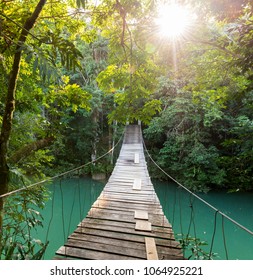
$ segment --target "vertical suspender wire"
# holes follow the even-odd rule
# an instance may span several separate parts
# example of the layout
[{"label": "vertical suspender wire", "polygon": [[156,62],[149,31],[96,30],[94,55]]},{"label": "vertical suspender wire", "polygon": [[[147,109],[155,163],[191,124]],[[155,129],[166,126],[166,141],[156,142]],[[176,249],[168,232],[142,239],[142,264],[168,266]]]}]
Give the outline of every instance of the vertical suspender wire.
[{"label": "vertical suspender wire", "polygon": [[172,226],[174,224],[175,218],[176,207],[177,199],[177,192],[175,188],[174,197],[173,209],[172,216]]},{"label": "vertical suspender wire", "polygon": [[187,237],[187,239],[189,235],[190,237],[190,231],[192,226],[193,216],[193,205],[191,200],[192,196],[190,196],[190,206],[189,206],[191,210],[190,211],[190,220],[188,228]]},{"label": "vertical suspender wire", "polygon": [[181,194],[181,190],[179,193],[178,203],[179,205],[179,213],[180,223],[180,227],[182,235],[183,235],[183,231],[182,216],[182,203]]},{"label": "vertical suspender wire", "polygon": [[[169,209],[169,202],[167,205],[167,189],[166,187],[165,192],[164,198],[165,196],[165,202],[164,209],[167,209],[168,206],[168,212],[170,212]],[[164,228],[164,223],[165,215],[163,215],[163,226]],[[155,195],[155,192],[152,194]]]},{"label": "vertical suspender wire", "polygon": [[[66,238],[65,224],[64,213],[64,200],[62,186],[62,180],[60,177],[60,183],[59,181],[60,188],[59,186],[60,190],[61,200],[62,205],[61,209],[62,223],[63,234],[64,242],[65,244]],[[66,254],[66,246],[64,246],[65,252],[65,256]]]},{"label": "vertical suspender wire", "polygon": [[222,216],[222,229],[223,241],[226,257],[226,259],[229,260],[227,247],[226,240],[225,229],[224,220],[224,216]]},{"label": "vertical suspender wire", "polygon": [[179,190],[178,202],[179,208],[179,218],[180,230],[182,237],[182,241],[184,245],[183,248],[183,253],[185,256],[185,250],[187,246],[185,246],[185,239],[183,227],[182,218],[182,206],[181,191],[181,187]]},{"label": "vertical suspender wire", "polygon": [[[198,248],[198,241],[196,228],[195,219],[194,201],[195,201],[194,199],[195,197],[191,195],[191,216],[193,228],[194,238],[194,243],[195,241],[196,248]],[[197,257],[199,258],[199,252],[197,249]]]},{"label": "vertical suspender wire", "polygon": [[[79,218],[81,222],[83,218],[82,206],[81,195],[80,177],[78,180],[78,197],[79,213]],[[86,191],[85,194],[86,196]]]},{"label": "vertical suspender wire", "polygon": [[[190,234],[192,226],[192,224],[194,228],[195,227],[194,224],[194,217],[193,202],[193,198],[190,194],[189,198],[190,200],[190,206],[189,204],[190,210],[190,216],[188,230],[186,236],[186,241],[187,243],[185,244],[188,244],[188,240],[189,240],[191,236]],[[196,241],[196,234],[195,236],[195,243]],[[195,234],[195,229],[193,229],[193,230]],[[197,251],[197,255],[198,257],[198,253]]]},{"label": "vertical suspender wire", "polygon": [[[170,214],[170,203],[169,203],[167,198],[169,197],[168,193],[168,189],[166,186],[165,195],[165,208],[166,210],[168,206],[168,211]],[[163,217],[163,228],[164,226],[166,217],[164,212]],[[172,245],[172,241],[171,234],[170,235],[170,245]],[[154,190],[154,195],[156,195],[156,194]]]},{"label": "vertical suspender wire", "polygon": [[78,187],[74,186],[74,193],[71,207],[68,226],[68,232],[67,230],[68,234],[67,234],[69,237],[70,231],[71,223],[74,210],[75,203],[76,199],[77,188]]},{"label": "vertical suspender wire", "polygon": [[[81,190],[80,177],[81,173],[79,169],[78,180],[78,196],[79,212],[79,216],[81,231],[82,231],[83,224],[82,221],[84,217],[83,217],[84,215],[83,210],[84,212],[85,202],[85,198],[83,195],[83,200],[84,202],[82,206],[81,196],[82,198],[81,194]],[[85,196],[87,196],[87,191],[85,191]]]},{"label": "vertical suspender wire", "polygon": [[[54,217],[54,213],[55,199],[55,182],[53,185],[52,199],[51,208],[51,212],[50,219],[48,225],[46,234],[45,243],[49,242],[48,241],[48,238],[51,227],[52,222]],[[44,259],[44,256],[43,257]]]},{"label": "vertical suspender wire", "polygon": [[210,261],[211,257],[213,250],[214,241],[216,232],[217,224],[217,214],[219,213],[218,209],[216,212],[215,210],[214,221],[214,228],[212,238],[210,249],[209,254],[209,259]]},{"label": "vertical suspender wire", "polygon": [[175,189],[174,190],[174,197],[173,195],[174,199],[173,197],[174,200],[172,206],[173,204],[172,208],[173,206],[172,214],[171,225],[173,229],[173,227],[175,219],[176,208],[177,198],[177,193]]}]

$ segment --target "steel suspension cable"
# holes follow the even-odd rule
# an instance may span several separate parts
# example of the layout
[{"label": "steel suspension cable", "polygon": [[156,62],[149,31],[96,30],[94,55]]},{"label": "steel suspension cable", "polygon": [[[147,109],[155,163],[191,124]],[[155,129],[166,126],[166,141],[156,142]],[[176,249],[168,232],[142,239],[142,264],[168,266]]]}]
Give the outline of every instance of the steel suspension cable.
[{"label": "steel suspension cable", "polygon": [[224,217],[231,222],[236,225],[243,230],[252,235],[253,235],[253,231],[250,230],[233,219],[215,207],[209,203],[205,200],[200,197],[196,194],[191,191],[186,187],[179,182],[165,171],[155,162],[148,151],[146,146],[144,140],[143,141],[144,148],[147,154],[150,159],[160,171],[161,171],[169,178],[186,191],[203,203],[210,208]]},{"label": "steel suspension cable", "polygon": [[87,163],[75,168],[60,174],[43,180],[39,182],[34,183],[28,186],[23,187],[16,190],[11,191],[2,195],[0,195],[0,198],[4,198],[19,192],[25,190],[32,188],[33,188],[42,184],[47,183],[53,180],[57,179],[74,172],[82,169],[90,164],[92,164],[98,161],[103,158],[109,154],[118,146],[122,139],[124,134],[124,130],[120,138],[116,144],[109,150],[104,154],[97,158],[88,162]]},{"label": "steel suspension cable", "polygon": [[215,235],[216,235],[217,221],[217,217],[218,211],[216,211],[214,215],[214,226],[212,238],[210,249],[209,254],[209,261],[211,258],[212,252],[214,243]]},{"label": "steel suspension cable", "polygon": [[227,246],[226,239],[225,231],[224,220],[224,216],[222,216],[222,229],[223,241],[226,257],[227,261],[229,259],[228,254]]},{"label": "steel suspension cable", "polygon": [[64,199],[62,185],[62,180],[60,180],[60,191],[61,207],[61,217],[62,223],[63,233],[64,243],[66,240],[66,234],[65,223],[65,219],[64,208],[65,210],[64,203]]},{"label": "steel suspension cable", "polygon": [[45,241],[46,243],[48,240],[49,233],[51,226],[54,216],[54,212],[55,200],[55,191],[54,189],[52,196],[51,209],[51,213],[47,229]]}]

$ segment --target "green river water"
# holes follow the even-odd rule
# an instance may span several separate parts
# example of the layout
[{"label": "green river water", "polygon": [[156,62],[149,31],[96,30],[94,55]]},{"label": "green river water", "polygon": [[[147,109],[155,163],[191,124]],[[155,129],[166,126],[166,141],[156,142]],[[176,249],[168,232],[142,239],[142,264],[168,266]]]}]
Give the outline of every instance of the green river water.
[{"label": "green river water", "polygon": [[[218,254],[214,259],[232,259],[253,260],[253,237],[226,219],[223,220],[219,214],[215,215],[215,211],[209,208],[201,202],[190,197],[187,192],[179,189],[175,184],[165,182],[153,181],[155,189],[163,207],[164,213],[172,224],[176,237],[180,238],[180,233],[186,234],[188,233],[193,237],[197,237],[202,241],[206,241],[207,245],[201,247],[205,252],[209,252],[213,239],[213,251]],[[44,227],[39,229],[34,237],[43,241],[49,240],[49,245],[45,255],[44,259],[52,259],[57,249],[64,244],[67,238],[73,231],[81,220],[85,217],[94,201],[96,200],[104,187],[105,183],[93,180],[89,178],[83,178],[81,179],[69,179],[50,185],[51,198],[46,204],[45,208],[42,212],[44,219]],[[201,197],[226,214],[244,226],[253,231],[253,193],[237,193],[215,192],[210,192],[207,194],[201,194]],[[185,257],[191,256],[191,251],[187,251]],[[214,227],[214,222],[216,218],[216,227]]]},{"label": "green river water", "polygon": [[[253,236],[248,233],[230,221],[220,215],[197,199],[193,199],[187,192],[179,188],[174,184],[166,182],[155,182],[154,183],[156,191],[164,210],[166,216],[172,224],[175,235],[182,233],[186,235],[189,231],[189,225],[191,225],[190,234],[192,237],[196,237],[208,244],[201,248],[208,253],[213,242],[213,247],[212,251],[217,254],[214,260],[222,260],[227,259],[234,260],[238,259],[243,260],[253,260]],[[253,232],[253,193],[228,193],[224,191],[212,191],[206,194],[197,194],[203,199],[228,216]],[[185,257],[189,257],[192,253],[188,252]]]}]

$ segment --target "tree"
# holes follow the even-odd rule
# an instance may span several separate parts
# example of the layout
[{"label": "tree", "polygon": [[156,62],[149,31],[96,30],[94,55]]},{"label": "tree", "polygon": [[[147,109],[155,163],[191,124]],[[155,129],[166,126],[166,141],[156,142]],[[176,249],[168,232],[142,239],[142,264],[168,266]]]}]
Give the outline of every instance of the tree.
[{"label": "tree", "polygon": [[111,123],[116,120],[122,123],[131,122],[139,120],[147,124],[151,119],[160,109],[160,101],[155,99],[152,95],[156,86],[156,78],[160,75],[161,71],[157,68],[152,55],[146,47],[146,41],[145,37],[139,35],[143,33],[145,26],[145,17],[149,12],[152,6],[145,3],[134,1],[105,1],[95,9],[93,19],[94,25],[102,29],[102,35],[109,39],[109,48],[110,52],[109,61],[109,66],[97,76],[97,80],[100,88],[107,93],[114,96],[115,105],[109,117],[109,122]]},{"label": "tree", "polygon": [[252,67],[250,49],[252,39],[251,16],[251,7],[245,10],[246,14],[235,18],[229,16],[227,21],[213,20],[211,25],[210,21],[189,39],[188,43],[181,46],[180,53],[178,51],[177,62],[178,70],[176,74],[162,80],[157,94],[163,102],[161,114],[152,121],[146,132],[147,137],[160,148],[153,147],[158,162],[172,174],[188,186],[196,190],[204,190],[211,187],[220,187],[232,190],[249,190],[252,183],[250,176],[252,169],[252,151],[251,130],[252,114],[248,113],[252,105],[251,95],[252,89]]},{"label": "tree", "polygon": [[[2,124],[0,138],[0,195],[6,193],[8,189],[8,172],[9,170],[7,160],[8,144],[10,137],[12,127],[13,115],[15,108],[15,94],[19,72],[22,52],[22,48],[26,41],[28,35],[30,31],[33,27],[41,12],[43,8],[46,3],[46,0],[40,0],[31,16],[27,18],[24,24],[19,37],[14,56],[13,61],[12,68],[8,85],[8,89],[6,99],[4,114],[2,121]],[[0,199],[0,212],[2,211],[3,205],[3,201],[4,200]],[[0,217],[0,230],[2,230],[2,217]]]},{"label": "tree", "polygon": [[[43,138],[32,137],[23,142],[24,146],[20,148],[8,159],[10,154],[9,143],[11,139],[11,134],[13,129],[14,111],[18,108],[18,113],[25,109],[30,111],[32,118],[42,121],[46,120],[42,116],[38,118],[38,113],[43,113],[42,108],[51,105],[51,109],[50,116],[57,107],[61,107],[71,106],[74,111],[79,107],[88,109],[88,102],[90,95],[75,84],[68,84],[61,78],[62,74],[57,72],[57,68],[60,63],[68,69],[73,68],[80,67],[78,60],[82,55],[75,46],[71,38],[67,39],[67,33],[72,28],[78,28],[85,26],[85,20],[75,19],[70,23],[66,24],[68,16],[68,3],[57,2],[53,5],[46,5],[46,1],[32,1],[27,5],[22,2],[16,3],[12,1],[7,5],[6,1],[1,1],[1,6],[5,12],[1,12],[1,43],[2,50],[1,69],[4,74],[2,81],[3,87],[7,91],[6,98],[1,98],[1,109],[3,113],[1,120],[0,149],[0,196],[8,191],[9,167],[9,163],[13,164],[32,153],[37,151],[51,144],[55,136],[50,131],[49,125],[43,125],[48,131],[43,133],[37,131]],[[31,95],[34,94],[35,100],[43,103],[35,105],[24,93],[24,87],[31,87]],[[78,8],[85,7],[85,1],[77,1]],[[43,84],[42,89],[48,86],[49,90],[38,90],[40,81]],[[0,202],[0,213],[3,207],[3,200],[1,197]],[[59,81],[52,86],[53,78]],[[2,226],[2,217],[0,220],[0,229]],[[36,111],[33,116],[31,108]],[[47,94],[42,95],[42,93],[50,93],[50,98]],[[40,20],[40,24],[36,24]]]}]

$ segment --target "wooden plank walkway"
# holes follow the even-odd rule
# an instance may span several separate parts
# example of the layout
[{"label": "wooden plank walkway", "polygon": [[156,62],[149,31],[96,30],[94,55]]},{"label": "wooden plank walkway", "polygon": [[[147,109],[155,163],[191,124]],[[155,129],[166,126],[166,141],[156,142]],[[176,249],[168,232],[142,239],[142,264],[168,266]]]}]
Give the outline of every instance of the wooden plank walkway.
[{"label": "wooden plank walkway", "polygon": [[56,251],[57,258],[100,260],[167,259],[175,260],[183,258],[180,244],[176,241],[170,224],[163,213],[162,208],[155,192],[149,176],[143,151],[142,138],[140,126],[136,125],[131,125],[126,127],[124,140],[119,157],[112,174],[98,199],[93,205],[85,219],[81,222],[73,233],[68,238],[67,242]]}]

